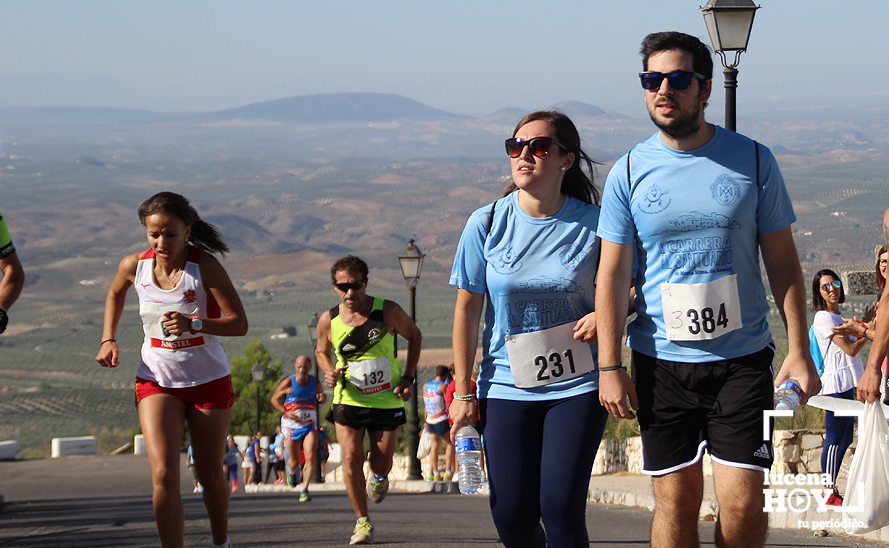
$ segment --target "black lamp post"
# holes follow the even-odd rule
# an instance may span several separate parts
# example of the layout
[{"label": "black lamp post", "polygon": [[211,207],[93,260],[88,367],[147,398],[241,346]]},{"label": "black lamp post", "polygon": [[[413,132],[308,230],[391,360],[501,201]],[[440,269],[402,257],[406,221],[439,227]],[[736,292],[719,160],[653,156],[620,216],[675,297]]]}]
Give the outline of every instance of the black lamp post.
[{"label": "black lamp post", "polygon": [[[752,0],[709,0],[706,5],[701,8],[714,51],[719,54],[724,69],[725,89],[725,128],[736,131],[736,97],[738,66],[740,59],[740,54],[746,50],[754,18],[755,12],[759,7],[754,4]],[[725,55],[725,51],[735,51],[733,63],[728,63]]]},{"label": "black lamp post", "polygon": [[[316,348],[318,339],[317,328],[319,318],[319,314],[315,313],[307,326],[312,345],[312,357],[314,365],[314,373],[315,379],[319,379],[319,368],[317,360],[314,356],[314,349]],[[320,441],[320,406],[319,404],[318,415],[318,422],[319,430],[317,434],[316,448],[314,458],[313,476],[311,481],[314,483],[321,483],[323,480],[320,467],[321,460],[320,456],[321,452]]]},{"label": "black lamp post", "polygon": [[[403,275],[410,292],[410,313],[412,320],[416,323],[416,288],[420,275],[425,255],[419,249],[412,238],[404,250],[398,257]],[[410,466],[408,479],[413,480],[423,479],[420,461],[417,457],[420,431],[418,411],[418,372],[415,372],[412,390],[411,407],[411,414],[408,431],[409,437]]]},{"label": "black lamp post", "polygon": [[[265,369],[258,360],[251,370],[252,377],[256,385],[256,432],[260,432],[261,428],[260,416],[261,414],[260,391],[260,385],[264,377]],[[258,482],[265,482],[262,471],[262,464],[259,456],[257,453],[256,457],[260,467]]]}]

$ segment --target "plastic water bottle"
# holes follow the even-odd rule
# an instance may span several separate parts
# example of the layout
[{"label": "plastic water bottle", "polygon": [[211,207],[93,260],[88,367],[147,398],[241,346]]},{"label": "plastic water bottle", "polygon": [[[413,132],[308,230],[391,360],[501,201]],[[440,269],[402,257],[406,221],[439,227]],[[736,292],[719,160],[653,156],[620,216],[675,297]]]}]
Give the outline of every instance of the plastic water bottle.
[{"label": "plastic water bottle", "polygon": [[802,392],[800,384],[795,379],[788,379],[780,384],[774,395],[775,410],[795,410],[799,403],[801,391]]},{"label": "plastic water bottle", "polygon": [[455,439],[455,449],[459,472],[459,489],[462,494],[476,494],[482,489],[482,471],[480,466],[481,452],[481,444],[479,434],[473,426],[468,425],[461,428],[457,433]]}]

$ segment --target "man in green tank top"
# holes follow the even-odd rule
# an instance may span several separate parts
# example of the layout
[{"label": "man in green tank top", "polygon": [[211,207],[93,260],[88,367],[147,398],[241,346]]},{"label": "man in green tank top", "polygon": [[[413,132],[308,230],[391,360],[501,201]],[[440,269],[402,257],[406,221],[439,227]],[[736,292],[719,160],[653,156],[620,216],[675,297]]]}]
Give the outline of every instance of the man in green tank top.
[{"label": "man in green tank top", "polygon": [[24,284],[24,272],[11,239],[4,216],[0,212],[0,272],[2,272],[2,279],[0,279],[0,333],[4,332],[8,323],[7,311],[18,297]]},{"label": "man in green tank top", "polygon": [[[324,371],[324,383],[335,390],[328,418],[335,423],[337,441],[342,445],[344,482],[357,519],[349,544],[370,544],[373,539],[373,527],[368,518],[366,494],[375,503],[382,502],[388,490],[388,474],[391,468],[397,440],[397,427],[406,422],[404,402],[410,398],[421,347],[422,335],[412,320],[397,303],[366,295],[369,268],[361,258],[350,255],[336,262],[331,269],[333,285],[341,303],[322,314],[318,322],[318,339],[315,355],[320,368]],[[403,372],[395,356],[395,335],[400,335],[408,341],[407,363]],[[369,435],[371,448],[369,461],[371,473],[365,484],[363,469],[365,431]],[[331,349],[335,354],[336,362],[331,362]]]}]

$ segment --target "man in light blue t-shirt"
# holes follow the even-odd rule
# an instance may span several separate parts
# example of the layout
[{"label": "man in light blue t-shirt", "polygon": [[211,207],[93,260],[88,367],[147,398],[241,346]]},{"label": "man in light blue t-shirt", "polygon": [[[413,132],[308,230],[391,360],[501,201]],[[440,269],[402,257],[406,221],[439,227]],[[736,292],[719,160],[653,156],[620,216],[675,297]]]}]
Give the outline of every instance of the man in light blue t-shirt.
[{"label": "man in light blue t-shirt", "polygon": [[[630,407],[637,410],[643,444],[644,473],[652,475],[656,504],[652,528],[652,547],[698,545],[697,515],[703,496],[702,451],[710,452],[720,510],[717,527],[717,546],[762,546],[767,529],[762,479],[772,462],[772,442],[763,439],[763,410],[772,409],[774,347],[767,320],[769,307],[760,273],[760,251],[774,299],[788,332],[788,355],[775,383],[793,377],[803,388],[802,402],[819,391],[820,383],[807,349],[805,287],[790,227],[796,218],[777,163],[768,149],[743,136],[705,122],[703,113],[711,91],[713,66],[709,49],[695,37],[675,32],[649,34],[642,43],[643,71],[640,76],[650,117],[660,131],[617,161],[607,179],[597,233],[603,241],[595,303],[599,336],[600,400],[609,412],[620,418],[633,418]],[[634,279],[636,291],[635,306],[637,317],[627,326],[627,343],[632,350],[633,381],[619,365],[621,361],[620,343],[627,312],[626,296]]]}]

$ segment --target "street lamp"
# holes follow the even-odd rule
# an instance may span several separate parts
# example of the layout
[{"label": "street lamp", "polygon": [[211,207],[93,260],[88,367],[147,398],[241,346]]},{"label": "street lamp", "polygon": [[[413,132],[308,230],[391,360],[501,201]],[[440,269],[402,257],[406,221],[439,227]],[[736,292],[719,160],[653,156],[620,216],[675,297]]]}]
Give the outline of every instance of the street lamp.
[{"label": "street lamp", "polygon": [[[264,377],[265,369],[258,360],[251,370],[252,377],[256,385],[256,428],[255,432],[259,432],[261,430],[260,417],[261,413],[260,394],[260,385]],[[260,468],[258,481],[262,482],[266,481],[262,472],[262,466],[259,453],[256,458]]]},{"label": "street lamp", "polygon": [[[746,50],[756,10],[760,8],[751,0],[709,0],[706,5],[701,8],[714,51],[719,54],[724,69],[725,87],[725,128],[736,131],[736,111],[737,67],[740,60],[740,54]],[[735,51],[733,63],[727,63],[725,51]]]},{"label": "street lamp", "polygon": [[[415,244],[415,240],[411,239],[404,250],[398,257],[402,272],[410,293],[410,302],[411,318],[416,324],[416,286],[419,279],[425,256]],[[412,389],[411,408],[411,415],[408,428],[409,440],[410,466],[408,479],[415,480],[422,479],[422,472],[420,462],[417,456],[419,445],[420,430],[418,412],[418,385],[417,372],[415,372]]]},{"label": "street lamp", "polygon": [[260,398],[260,384],[263,380],[265,372],[265,369],[258,360],[251,370],[251,372],[253,379],[256,384],[256,403],[257,407],[256,420],[256,432],[261,431],[260,418],[261,411]]},{"label": "street lamp", "polygon": [[[314,350],[317,345],[318,336],[317,331],[317,327],[319,319],[319,314],[315,313],[307,326],[312,346],[312,355],[314,366],[315,380],[319,379],[319,368],[317,360],[314,355]],[[320,404],[319,406],[318,421],[319,431],[317,432],[318,436],[314,458],[313,477],[311,481],[314,483],[320,483],[324,480],[321,475],[320,465],[321,461],[320,454],[321,454],[320,439]]]}]

